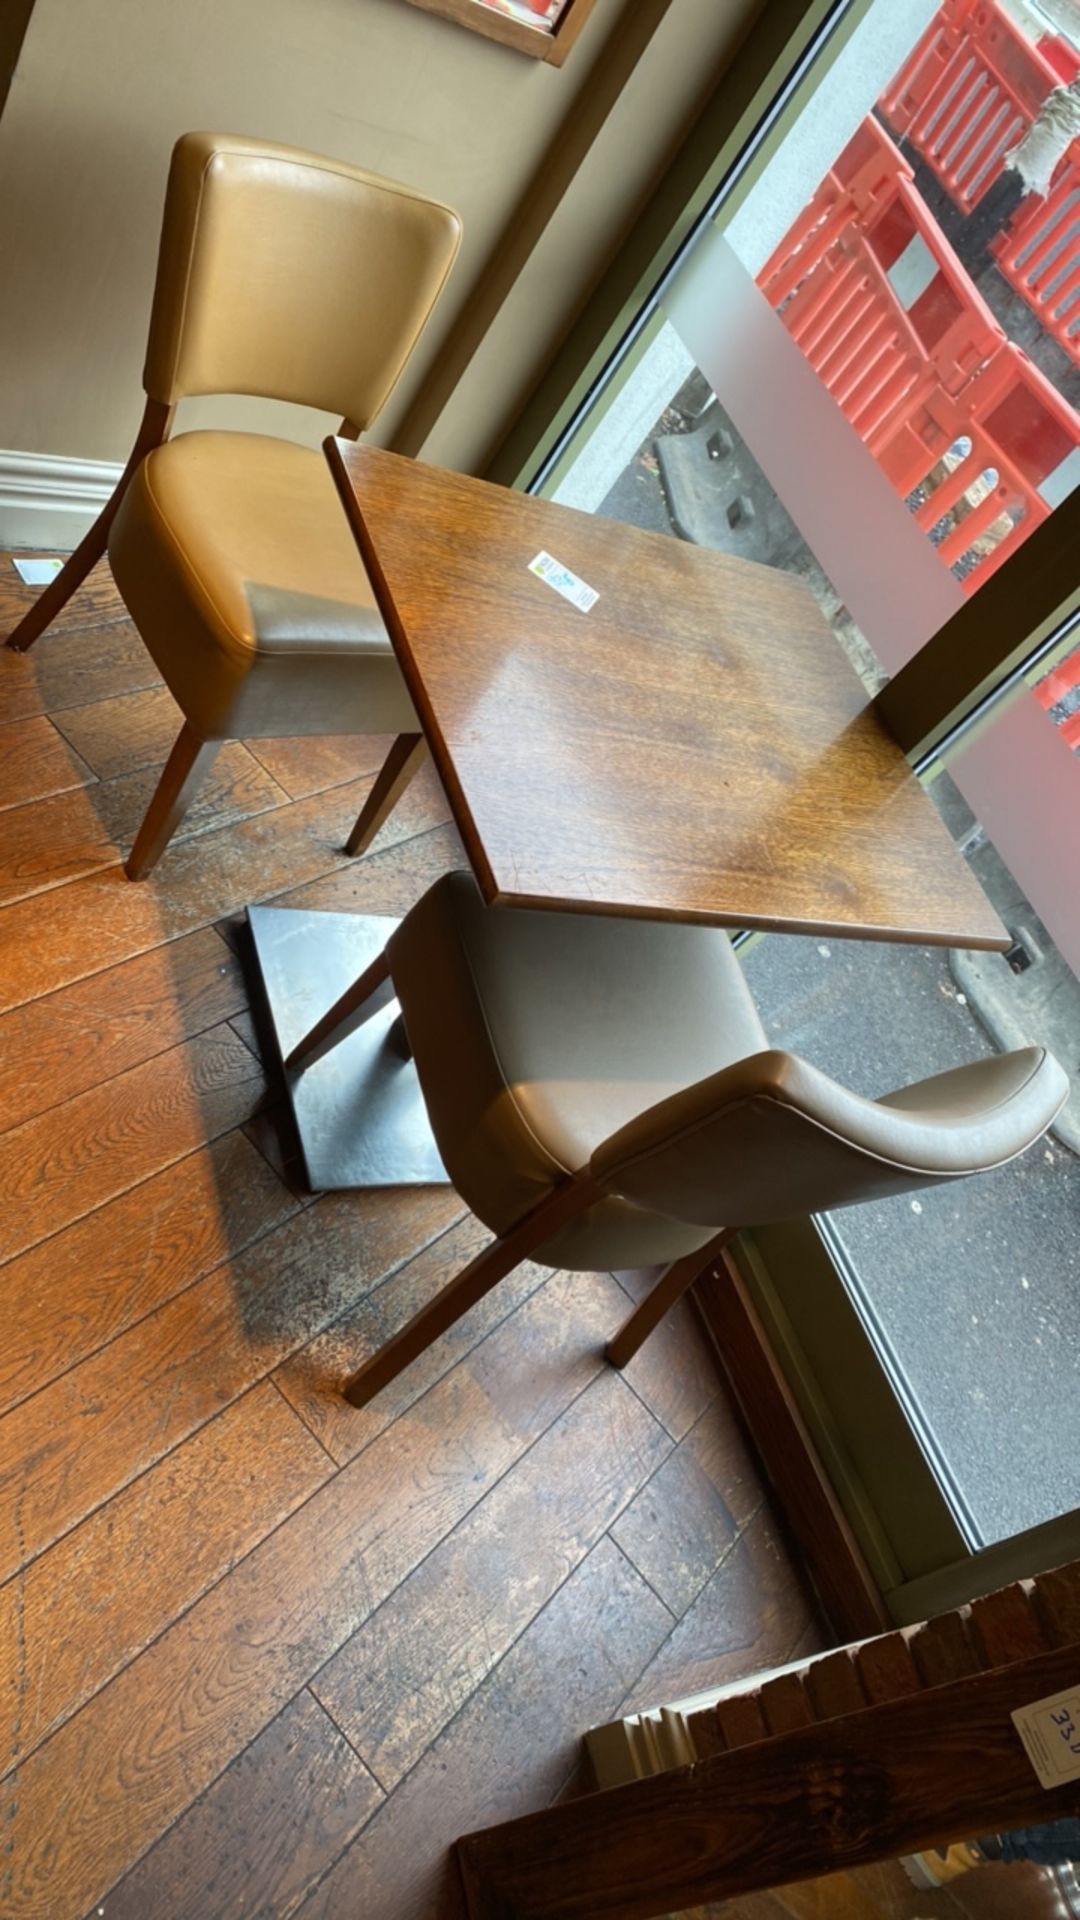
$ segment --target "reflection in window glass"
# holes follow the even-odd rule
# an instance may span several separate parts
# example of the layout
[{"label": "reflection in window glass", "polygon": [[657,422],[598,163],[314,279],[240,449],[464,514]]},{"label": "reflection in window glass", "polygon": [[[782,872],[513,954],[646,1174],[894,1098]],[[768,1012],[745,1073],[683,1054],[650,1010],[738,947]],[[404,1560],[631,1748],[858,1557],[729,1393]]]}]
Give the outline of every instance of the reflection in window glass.
[{"label": "reflection in window glass", "polygon": [[1038,673],[1033,682],[1036,697],[1044,708],[1049,711],[1061,737],[1074,752],[1080,752],[1080,641],[1071,650],[1048,667]]}]

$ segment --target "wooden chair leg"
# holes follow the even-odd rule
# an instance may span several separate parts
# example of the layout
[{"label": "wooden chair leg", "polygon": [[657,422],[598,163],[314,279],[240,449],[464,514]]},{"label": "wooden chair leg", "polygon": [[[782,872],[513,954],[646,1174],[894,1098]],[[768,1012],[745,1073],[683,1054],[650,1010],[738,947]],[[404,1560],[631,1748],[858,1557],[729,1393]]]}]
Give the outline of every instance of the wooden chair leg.
[{"label": "wooden chair leg", "polygon": [[132,477],[145,455],[166,438],[173,410],[156,401],[148,401],[132,453],[112,496],[80,544],[68,558],[61,571],[34,603],[8,637],[6,645],[16,651],[25,652],[51,623],[105,552],[111,524]]},{"label": "wooden chair leg", "polygon": [[616,1368],[622,1369],[636,1353],[643,1342],[688,1289],[712,1264],[731,1237],[733,1230],[727,1228],[706,1245],[672,1264],[629,1318],[606,1348],[606,1359]]},{"label": "wooden chair leg", "polygon": [[361,1409],[515,1267],[565,1223],[600,1197],[600,1191],[587,1169],[575,1175],[533,1208],[510,1232],[494,1241],[346,1381],[343,1391],[348,1403]]},{"label": "wooden chair leg", "polygon": [[428,750],[423,734],[403,734],[396,737],[346,843],[345,852],[351,856],[362,854],[368,847],[418,771]]},{"label": "wooden chair leg", "polygon": [[384,951],[339,998],[289,1053],[284,1062],[287,1069],[297,1070],[308,1067],[345,1039],[395,997],[387,957]]},{"label": "wooden chair leg", "polygon": [[186,812],[194,794],[222,744],[218,741],[203,742],[185,722],[167,763],[139,831],[125,869],[129,880],[140,880],[151,870]]}]

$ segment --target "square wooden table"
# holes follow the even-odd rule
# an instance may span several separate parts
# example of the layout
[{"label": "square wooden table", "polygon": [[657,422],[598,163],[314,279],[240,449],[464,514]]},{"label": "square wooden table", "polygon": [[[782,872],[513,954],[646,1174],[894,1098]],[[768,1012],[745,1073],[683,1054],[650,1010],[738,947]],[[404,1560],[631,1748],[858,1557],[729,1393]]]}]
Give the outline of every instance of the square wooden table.
[{"label": "square wooden table", "polygon": [[[839,648],[805,584],[781,572],[348,442],[329,440],[327,456],[478,882],[488,902],[775,930],[994,949],[1010,945],[1006,932]],[[596,592],[585,612],[531,568],[544,553]]]}]

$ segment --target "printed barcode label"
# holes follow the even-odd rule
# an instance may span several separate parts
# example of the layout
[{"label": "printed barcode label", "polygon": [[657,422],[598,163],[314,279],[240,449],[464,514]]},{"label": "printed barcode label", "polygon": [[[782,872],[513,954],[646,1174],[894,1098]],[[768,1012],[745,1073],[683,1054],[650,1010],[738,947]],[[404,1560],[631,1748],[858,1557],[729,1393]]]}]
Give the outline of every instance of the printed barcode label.
[{"label": "printed barcode label", "polygon": [[568,568],[545,551],[541,551],[529,564],[529,569],[582,611],[587,613],[599,598],[598,592],[590,587]]}]

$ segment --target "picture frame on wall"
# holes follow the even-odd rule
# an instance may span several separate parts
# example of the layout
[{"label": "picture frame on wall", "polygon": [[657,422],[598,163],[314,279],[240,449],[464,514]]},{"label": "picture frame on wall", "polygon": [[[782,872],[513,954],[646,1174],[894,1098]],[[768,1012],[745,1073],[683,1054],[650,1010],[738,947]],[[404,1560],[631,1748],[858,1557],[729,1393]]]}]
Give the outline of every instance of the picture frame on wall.
[{"label": "picture frame on wall", "polygon": [[557,66],[563,63],[585,24],[597,0],[408,0],[408,4],[422,8],[535,58]]}]

